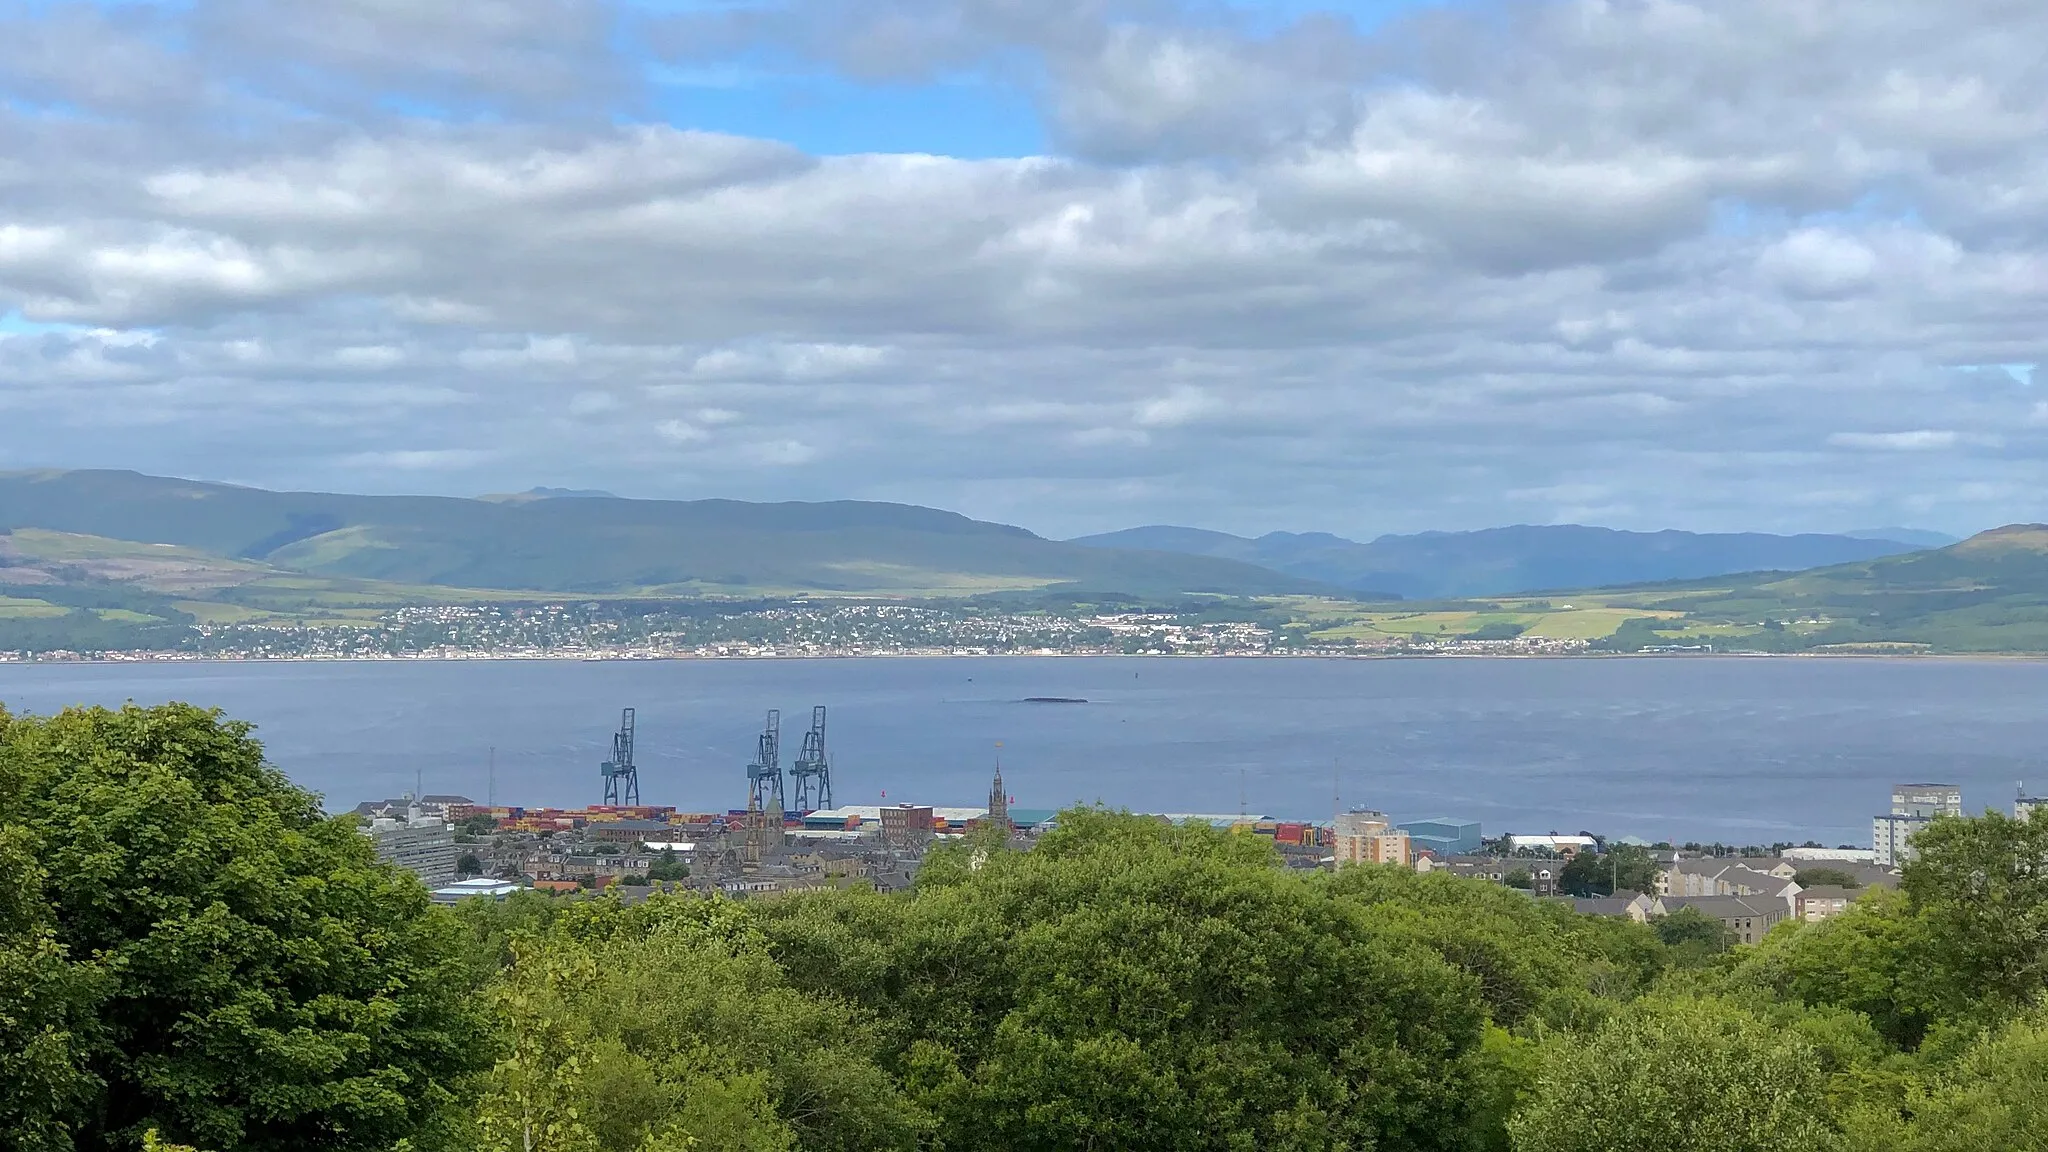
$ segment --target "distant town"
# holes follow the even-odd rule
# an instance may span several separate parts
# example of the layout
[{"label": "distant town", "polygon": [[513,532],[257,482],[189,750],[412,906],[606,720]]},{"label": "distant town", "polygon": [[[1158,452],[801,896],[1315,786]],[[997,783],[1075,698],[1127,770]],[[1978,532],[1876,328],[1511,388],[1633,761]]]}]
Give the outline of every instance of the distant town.
[{"label": "distant town", "polygon": [[[661,890],[689,890],[738,898],[855,884],[885,891],[909,887],[933,848],[961,841],[1028,849],[1059,821],[1058,811],[1016,806],[999,766],[992,772],[987,804],[964,808],[905,801],[889,805],[834,805],[825,708],[816,708],[788,771],[783,770],[780,715],[771,711],[746,770],[747,804],[721,812],[692,812],[640,802],[631,709],[623,713],[610,758],[597,767],[605,802],[574,809],[482,803],[461,795],[413,795],[359,804],[353,812],[381,858],[420,874],[438,902],[504,897],[526,888],[572,895],[608,892],[630,901]],[[1873,816],[1871,846],[1670,844],[1582,832],[1485,835],[1479,822],[1446,815],[1400,821],[1380,811],[1357,807],[1325,821],[1289,820],[1259,813],[1141,812],[1173,824],[1200,824],[1269,841],[1289,868],[1323,869],[1373,865],[1483,879],[1541,898],[1569,901],[1580,912],[1648,921],[1688,908],[1723,924],[1737,941],[1752,943],[1785,918],[1813,921],[1836,915],[1869,889],[1894,887],[1918,832],[1937,820],[1965,817],[1961,788],[1944,783],[1894,785],[1888,811]],[[2021,820],[2048,799],[2019,795],[2011,811]]]},{"label": "distant town", "polygon": [[197,624],[175,648],[110,651],[60,649],[30,653],[0,651],[0,661],[267,659],[628,659],[1022,655],[1330,656],[1409,654],[1569,654],[1587,651],[1588,639],[1491,634],[1326,636],[1280,619],[1208,619],[1203,612],[1130,611],[1069,614],[1053,611],[1015,612],[902,604],[799,602],[787,606],[631,612],[615,602],[526,606],[429,606],[401,608],[367,621]]}]

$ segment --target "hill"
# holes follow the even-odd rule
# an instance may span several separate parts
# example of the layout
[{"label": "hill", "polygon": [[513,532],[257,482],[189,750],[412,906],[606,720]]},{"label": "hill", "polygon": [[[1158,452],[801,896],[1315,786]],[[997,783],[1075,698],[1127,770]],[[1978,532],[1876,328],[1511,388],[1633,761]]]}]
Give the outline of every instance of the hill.
[{"label": "hill", "polygon": [[1914,551],[1923,545],[1905,541],[1819,534],[1783,535],[1752,533],[1631,532],[1577,525],[1515,526],[1477,531],[1387,535],[1365,544],[1325,533],[1271,533],[1255,538],[1174,526],[1151,526],[1080,538],[1071,542],[1097,548],[1173,551],[1243,562],[1364,593],[1389,593],[1412,599],[1462,598],[1700,578],[1761,570],[1793,571]]},{"label": "hill", "polygon": [[79,545],[80,540],[172,546],[187,565],[244,565],[237,577],[250,581],[288,574],[390,585],[585,595],[819,593],[928,595],[1064,587],[1146,594],[1208,592],[1250,595],[1329,590],[1313,582],[1225,559],[1153,552],[1116,552],[1047,540],[1027,531],[928,508],[875,502],[770,503],[634,500],[580,492],[573,498],[480,499],[284,492],[109,471],[0,473],[0,529],[59,532],[87,551],[119,552],[109,544]]},{"label": "hill", "polygon": [[2018,524],[1990,530],[1945,548],[1787,574],[1754,574],[1707,586],[1642,589],[1629,599],[1646,609],[1678,614],[1655,625],[1639,619],[1617,631],[1612,647],[1718,640],[1718,646],[1764,650],[1918,650],[1940,652],[2048,652],[2048,525]]}]

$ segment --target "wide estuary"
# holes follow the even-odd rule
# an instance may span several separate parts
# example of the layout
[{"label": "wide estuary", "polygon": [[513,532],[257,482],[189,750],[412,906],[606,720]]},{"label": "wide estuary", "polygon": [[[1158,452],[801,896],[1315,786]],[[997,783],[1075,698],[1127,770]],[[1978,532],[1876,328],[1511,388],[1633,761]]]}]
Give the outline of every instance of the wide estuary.
[{"label": "wide estuary", "polygon": [[[1480,820],[1486,831],[1581,831],[1750,843],[1790,840],[1864,845],[1892,781],[1932,780],[1962,784],[1969,808],[2008,807],[2019,779],[2048,780],[2048,663],[1917,659],[1468,659],[1367,660],[988,657],[694,661],[467,661],[0,664],[0,699],[10,710],[46,713],[67,705],[190,700],[254,722],[275,763],[337,808],[423,786],[505,803],[576,805],[600,799],[598,771],[622,706],[637,708],[644,800],[706,811],[744,803],[746,763],[766,708],[782,709],[785,766],[816,703],[829,706],[829,740],[839,803],[979,804],[998,754],[1018,806],[1047,808],[1083,800],[1154,811],[1259,812],[1299,818],[1326,817],[1336,803],[1377,807],[1404,819],[1450,815]],[[1080,697],[1086,704],[1025,703],[1027,697]]]}]

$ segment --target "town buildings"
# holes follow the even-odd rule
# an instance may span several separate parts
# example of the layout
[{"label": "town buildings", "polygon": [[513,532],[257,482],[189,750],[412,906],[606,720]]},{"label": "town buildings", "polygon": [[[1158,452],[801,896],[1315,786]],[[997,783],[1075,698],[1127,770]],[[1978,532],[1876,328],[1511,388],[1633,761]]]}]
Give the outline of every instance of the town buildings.
[{"label": "town buildings", "polygon": [[1863,893],[1865,889],[1826,885],[1818,885],[1799,891],[1795,897],[1795,916],[1802,921],[1820,921],[1840,914]]},{"label": "town buildings", "polygon": [[479,897],[500,900],[521,890],[524,886],[517,882],[494,878],[475,878],[467,880],[459,880],[447,885],[433,889],[430,893],[430,899],[436,904],[452,904],[468,898]]},{"label": "town buildings", "polygon": [[1410,833],[1392,826],[1384,813],[1359,808],[1340,815],[1335,820],[1333,842],[1335,864],[1340,867],[1349,864],[1392,864],[1406,866],[1413,860]]},{"label": "town buildings", "polygon": [[2032,812],[2037,808],[2048,809],[2048,798],[2027,796],[2022,789],[2016,798],[2013,808],[2014,818],[2018,820],[2026,820],[2030,818]]},{"label": "town buildings", "polygon": [[406,796],[404,808],[394,813],[387,807],[384,815],[371,816],[365,833],[371,838],[378,859],[415,872],[430,889],[448,884],[456,880],[458,855],[452,826],[441,816],[428,815],[414,799]]},{"label": "town buildings", "polygon": [[937,830],[932,806],[911,805],[907,803],[881,808],[878,814],[882,838],[892,844],[907,845],[929,840]]},{"label": "town buildings", "polygon": [[1569,860],[1565,858],[1515,857],[1464,855],[1441,857],[1423,853],[1416,858],[1415,867],[1418,872],[1426,874],[1439,871],[1466,878],[1480,879],[1525,890],[1537,897],[1557,894],[1558,880]]},{"label": "town buildings", "polygon": [[1563,835],[1552,833],[1548,834],[1509,834],[1503,838],[1504,845],[1510,852],[1533,851],[1569,856],[1581,851],[1597,849],[1598,841],[1591,835]]},{"label": "town buildings", "polygon": [[1477,853],[1482,845],[1481,825],[1475,821],[1464,821],[1446,817],[1407,822],[1395,826],[1409,834],[1414,852],[1431,851],[1442,857]]},{"label": "town buildings", "polygon": [[1784,859],[1704,857],[1677,861],[1659,871],[1655,886],[1657,895],[1683,897],[1734,896],[1767,899],[1782,904],[1788,913],[1794,909],[1794,898],[1801,888],[1793,879],[1797,869]]},{"label": "town buildings", "polygon": [[1782,855],[1784,859],[1802,863],[1836,863],[1875,864],[1875,852],[1869,849],[1794,847],[1783,850]]},{"label": "town buildings", "polygon": [[359,803],[351,812],[360,819],[393,818],[407,818],[414,808],[424,817],[452,822],[460,819],[476,807],[467,796],[447,794],[429,794],[416,796],[408,794],[400,797]]},{"label": "town buildings", "polygon": [[1719,921],[1733,933],[1738,944],[1755,944],[1774,926],[1792,915],[1792,909],[1787,903],[1773,898],[1717,895],[1688,897],[1681,896],[1661,898],[1664,913],[1669,914],[1688,907]]},{"label": "town buildings", "polygon": [[1891,812],[1873,818],[1873,842],[1874,862],[1885,867],[1896,867],[1914,858],[1910,843],[1912,836],[1940,816],[1962,817],[1963,812],[1960,788],[1953,784],[1897,784],[1892,791]]},{"label": "town buildings", "polygon": [[1609,896],[1584,898],[1562,897],[1570,900],[1575,910],[1581,914],[1625,918],[1640,924],[1667,914],[1660,897],[1622,889]]}]

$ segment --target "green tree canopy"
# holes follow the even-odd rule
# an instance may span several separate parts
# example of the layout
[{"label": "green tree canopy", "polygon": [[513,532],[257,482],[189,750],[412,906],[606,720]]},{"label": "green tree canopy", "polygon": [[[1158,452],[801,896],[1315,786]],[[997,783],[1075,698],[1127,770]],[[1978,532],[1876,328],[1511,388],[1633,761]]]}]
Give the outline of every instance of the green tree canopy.
[{"label": "green tree canopy", "polygon": [[725,901],[659,895],[631,909],[607,900],[574,904],[547,918],[546,930],[513,932],[512,962],[491,993],[507,1032],[509,1051],[488,1076],[477,1117],[483,1152],[656,1152],[693,1147],[765,1152],[910,1149],[927,1123],[875,1061],[873,1021],[836,997],[804,995],[790,988],[747,911]]},{"label": "green tree canopy", "polygon": [[1789,921],[1770,932],[1755,949],[1745,954],[1730,980],[1735,985],[1760,986],[1775,995],[1810,1006],[1840,1007],[1865,1015],[1886,1039],[1903,1050],[1916,1048],[1940,1012],[1942,993],[1929,924],[1902,892],[1877,888],[1834,917],[1810,925]]},{"label": "green tree canopy", "polygon": [[1590,1034],[1560,1034],[1544,1044],[1544,1059],[1527,1101],[1509,1123],[1516,1152],[1803,1152],[1832,1147],[1835,1133],[1829,1119],[1824,1070],[1813,1047],[1797,1033],[1785,1031],[1729,1002],[1708,998],[1651,998],[1627,1007]]},{"label": "green tree canopy", "polygon": [[1735,933],[1720,920],[1709,916],[1694,907],[1681,907],[1676,911],[1654,920],[1653,927],[1659,939],[1669,947],[1686,950],[1691,958],[1703,958],[1728,951],[1736,941]]},{"label": "green tree canopy", "polygon": [[1620,890],[1647,892],[1654,890],[1658,869],[1657,863],[1648,850],[1634,845],[1614,844],[1604,853],[1579,852],[1567,863],[1559,878],[1560,887],[1576,896],[1606,896]]},{"label": "green tree canopy", "polygon": [[814,995],[841,992],[871,1010],[886,1041],[889,1063],[935,1120],[945,1148],[1013,1152],[1094,1147],[1136,1150],[1402,1148],[1460,1148],[1483,1101],[1481,1044],[1487,1015],[1477,979],[1448,964],[1390,912],[1277,867],[1271,846],[1251,837],[1076,809],[1030,851],[938,852],[909,899],[835,891],[762,906],[765,931],[796,986]]},{"label": "green tree canopy", "polygon": [[0,850],[10,882],[0,900],[0,1049],[0,1117],[44,1149],[136,1147],[146,1131],[216,1151],[387,1148],[402,1139],[431,1144],[457,1082],[484,1049],[456,937],[415,878],[376,863],[369,844],[348,822],[326,819],[315,800],[267,765],[246,726],[188,706],[69,711],[51,719],[0,717]]},{"label": "green tree canopy", "polygon": [[1841,869],[1822,866],[1799,869],[1795,874],[1794,881],[1802,888],[1810,888],[1823,886],[1832,886],[1852,889],[1861,887],[1861,882],[1851,873]]},{"label": "green tree canopy", "polygon": [[1974,819],[1938,819],[1914,835],[1916,858],[1905,867],[1901,886],[1929,926],[1928,952],[1944,973],[1947,1012],[1954,1015],[1974,1014],[1978,1008],[2005,1009],[2027,1004],[2048,992],[2048,809],[2036,809],[2029,820],[2016,820],[1992,811]]},{"label": "green tree canopy", "polygon": [[1908,1091],[1900,1107],[1865,1108],[1852,1114],[1848,1125],[1856,1152],[2027,1152],[2048,1151],[2048,1011],[2037,1009],[1984,1036],[1951,1063],[1936,1068]]}]

